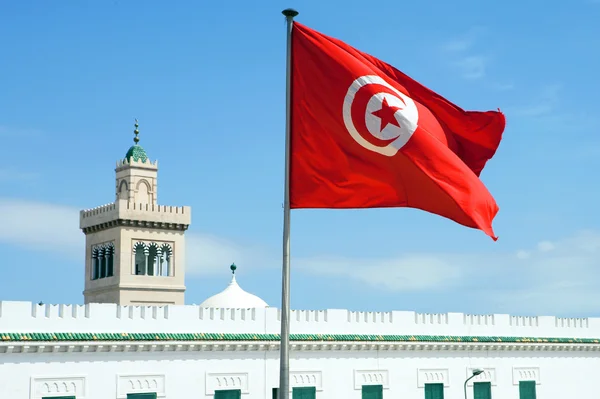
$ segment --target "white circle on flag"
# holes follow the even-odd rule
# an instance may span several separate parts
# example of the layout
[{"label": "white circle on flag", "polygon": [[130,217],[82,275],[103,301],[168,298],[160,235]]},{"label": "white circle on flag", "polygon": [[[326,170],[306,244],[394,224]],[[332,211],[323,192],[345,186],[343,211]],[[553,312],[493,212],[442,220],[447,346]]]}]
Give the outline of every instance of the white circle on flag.
[{"label": "white circle on flag", "polygon": [[[418,110],[413,100],[389,84],[379,76],[373,75],[366,75],[356,79],[350,86],[344,100],[343,109],[343,117],[346,128],[355,141],[363,147],[371,151],[390,157],[396,154],[411,138],[418,126]],[[368,85],[376,85],[383,86],[389,90],[378,92],[372,95],[368,102],[364,112],[365,124],[368,131],[361,134],[357,129],[352,117],[352,108],[357,92],[363,87]],[[369,134],[379,140],[394,140],[384,146],[378,146],[365,139],[362,134]],[[391,110],[386,119],[376,114],[385,108]]]}]

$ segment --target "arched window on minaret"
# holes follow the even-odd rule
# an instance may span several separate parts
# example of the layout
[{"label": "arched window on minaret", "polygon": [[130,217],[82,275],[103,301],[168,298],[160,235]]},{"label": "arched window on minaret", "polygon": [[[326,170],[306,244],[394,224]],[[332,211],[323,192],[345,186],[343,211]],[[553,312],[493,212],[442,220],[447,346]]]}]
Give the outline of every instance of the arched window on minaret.
[{"label": "arched window on minaret", "polygon": [[99,255],[99,248],[97,247],[93,247],[92,251],[91,280],[95,280],[99,278],[99,267],[100,265],[99,260],[100,262]]},{"label": "arched window on minaret", "polygon": [[114,274],[114,255],[115,251],[114,244],[112,243],[108,243],[110,244],[107,244],[105,249],[106,263],[107,269],[106,276],[111,278]]},{"label": "arched window on minaret", "polygon": [[121,180],[121,181],[119,185],[118,195],[119,199],[127,200],[128,198],[128,188],[127,183],[125,180]]},{"label": "arched window on minaret", "polygon": [[149,184],[145,179],[144,181],[143,179],[138,182],[137,187],[136,202],[143,205],[146,205],[151,203],[150,198],[150,188]]},{"label": "arched window on minaret", "polygon": [[138,242],[134,245],[133,250],[134,257],[135,273],[137,275],[146,275],[147,273],[148,251],[148,247],[143,242]]},{"label": "arched window on minaret", "polygon": [[147,275],[152,276],[158,275],[158,271],[159,251],[158,245],[155,243],[151,243],[148,248],[148,270]]},{"label": "arched window on minaret", "polygon": [[163,276],[171,276],[171,269],[172,249],[169,244],[163,244],[160,249],[159,273],[158,275]]}]

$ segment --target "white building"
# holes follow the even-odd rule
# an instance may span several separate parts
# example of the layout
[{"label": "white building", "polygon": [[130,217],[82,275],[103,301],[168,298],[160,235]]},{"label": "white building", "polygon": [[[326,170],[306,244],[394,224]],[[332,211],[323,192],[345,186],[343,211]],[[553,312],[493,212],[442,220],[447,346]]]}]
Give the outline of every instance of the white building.
[{"label": "white building", "polygon": [[[157,162],[151,163],[136,139],[136,143],[116,165],[116,202],[81,212],[80,226],[86,235],[85,305],[52,305],[0,301],[0,399],[76,398],[80,399],[221,398],[268,399],[275,397],[279,371],[278,348],[279,310],[241,289],[233,277],[229,287],[198,306],[184,305],[185,232],[191,221],[191,208],[157,205]],[[467,382],[467,392],[469,399],[559,399],[596,396],[597,389],[591,375],[600,370],[600,319],[577,319],[546,316],[520,317],[502,314],[472,315],[458,313],[422,314],[407,311],[363,312],[334,309],[292,312],[291,385],[294,398],[344,399],[375,398],[428,399],[463,399],[463,382],[479,369],[484,371]]]}]

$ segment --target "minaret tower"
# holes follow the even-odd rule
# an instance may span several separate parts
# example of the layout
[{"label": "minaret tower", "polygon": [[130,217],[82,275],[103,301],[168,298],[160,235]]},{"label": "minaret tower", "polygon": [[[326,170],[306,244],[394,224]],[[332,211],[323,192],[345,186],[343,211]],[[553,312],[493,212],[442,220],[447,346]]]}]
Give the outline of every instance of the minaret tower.
[{"label": "minaret tower", "polygon": [[184,304],[185,282],[185,233],[191,222],[191,208],[157,205],[157,187],[158,161],[151,162],[145,151],[139,144],[139,124],[135,120],[134,145],[129,148],[124,159],[117,161],[115,202],[80,212],[80,226],[86,237],[85,287],[84,296],[85,303],[114,303],[122,305],[151,305]]}]

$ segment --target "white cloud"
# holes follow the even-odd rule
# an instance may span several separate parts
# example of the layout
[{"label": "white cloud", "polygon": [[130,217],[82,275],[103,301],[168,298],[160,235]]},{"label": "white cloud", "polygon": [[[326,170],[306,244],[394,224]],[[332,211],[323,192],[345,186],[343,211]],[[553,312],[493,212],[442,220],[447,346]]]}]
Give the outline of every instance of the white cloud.
[{"label": "white cloud", "polygon": [[553,243],[549,241],[543,241],[538,243],[537,247],[539,251],[544,252],[552,251],[555,247]]},{"label": "white cloud", "polygon": [[[85,248],[85,240],[84,235],[79,228],[79,209],[72,207],[54,204],[15,199],[0,199],[0,243],[7,243],[30,250],[54,253],[71,260],[83,261]],[[222,271],[223,267],[235,262],[252,267],[258,267],[263,266],[261,260],[266,258],[260,250],[249,245],[246,246],[207,234],[192,234],[186,234],[186,265],[188,274],[209,274]]]},{"label": "white cloud", "polygon": [[40,175],[38,173],[23,171],[7,168],[2,168],[0,171],[0,181],[20,181],[37,179]]},{"label": "white cloud", "polygon": [[[519,309],[524,312],[554,314],[597,312],[597,304],[600,299],[600,293],[597,289],[596,281],[600,278],[600,233],[596,231],[583,231],[569,238],[554,242],[544,241],[538,244],[538,251],[532,254],[529,259],[520,261],[513,266],[508,266],[505,272],[514,275],[515,283],[503,289],[494,289],[490,293],[494,303],[499,304],[508,309]],[[540,249],[552,248],[551,252]]]},{"label": "white cloud", "polygon": [[539,92],[530,102],[530,104],[519,107],[516,107],[508,110],[516,116],[529,117],[541,117],[550,114],[555,111],[560,101],[560,94],[563,86],[559,84],[547,84],[541,88]]},{"label": "white cloud", "polygon": [[[292,259],[293,267],[303,272],[337,279],[339,284],[348,279],[368,284],[373,291],[438,293],[441,289],[455,297],[476,296],[486,307],[500,311],[517,311],[521,313],[544,313],[548,314],[597,311],[600,295],[595,283],[600,277],[600,231],[584,231],[570,237],[553,241],[543,240],[533,247],[504,253],[428,253],[415,254],[405,253],[385,258],[353,258],[331,255]],[[78,230],[79,209],[59,205],[12,199],[0,199],[0,242],[34,250],[52,252],[71,260],[82,261],[84,254],[84,234]],[[187,240],[187,269],[190,274],[206,274],[222,272],[224,266],[234,262],[249,268],[280,268],[280,253],[266,253],[264,248],[249,244],[243,244],[211,235],[190,233]]]},{"label": "white cloud", "polygon": [[534,250],[521,250],[517,252],[472,254],[462,253],[432,254],[406,254],[390,259],[367,259],[363,260],[326,257],[294,261],[296,265],[312,273],[360,280],[375,288],[394,292],[409,291],[434,292],[439,289],[455,291],[477,296],[479,301],[494,309],[517,310],[522,313],[591,312],[596,311],[600,296],[595,283],[600,277],[600,232],[586,231],[556,242],[544,241],[537,244]]},{"label": "white cloud", "polygon": [[464,38],[454,39],[447,42],[442,45],[442,49],[447,52],[462,52],[470,49],[474,41],[472,37],[467,37],[469,38]]},{"label": "white cloud", "polygon": [[33,137],[37,137],[42,136],[43,132],[39,130],[33,129],[18,128],[5,126],[0,126],[0,137],[8,138],[9,137],[21,137],[30,139]]},{"label": "white cloud", "polygon": [[377,289],[381,288],[390,291],[420,291],[440,288],[446,286],[453,286],[459,283],[463,271],[460,265],[438,256],[425,254],[415,254],[388,258],[372,259],[362,259],[338,257],[319,257],[294,260],[294,266],[310,273],[320,275],[338,276],[344,278],[349,278],[363,282]]},{"label": "white cloud", "polygon": [[244,269],[249,268],[254,269],[264,267],[268,267],[273,264],[268,255],[258,247],[236,243],[226,239],[207,234],[197,234],[191,233],[186,235],[186,272],[192,275],[200,275],[218,273],[222,272],[225,266],[235,263],[244,266]]},{"label": "white cloud", "polygon": [[514,90],[516,86],[515,85],[514,83],[508,83],[494,82],[489,84],[490,88],[496,91],[501,91],[501,92]]},{"label": "white cloud", "polygon": [[83,258],[84,244],[84,234],[78,230],[79,214],[78,210],[70,207],[54,204],[36,202],[19,199],[0,199],[0,242],[8,243],[28,249],[46,251],[62,255],[75,260]]},{"label": "white cloud", "polygon": [[453,63],[461,70],[462,77],[466,79],[479,79],[484,77],[486,73],[486,58],[480,55],[469,55]]},{"label": "white cloud", "polygon": [[471,49],[474,45],[478,38],[479,38],[485,33],[486,29],[481,26],[474,26],[462,34],[455,37],[443,43],[442,48],[443,51],[449,53],[462,53]]},{"label": "white cloud", "polygon": [[442,45],[442,49],[450,64],[459,70],[462,77],[469,80],[482,79],[486,74],[486,66],[489,61],[488,57],[473,51],[474,45],[483,32],[483,28],[479,27],[475,27],[459,37],[451,39]]}]

